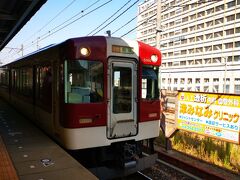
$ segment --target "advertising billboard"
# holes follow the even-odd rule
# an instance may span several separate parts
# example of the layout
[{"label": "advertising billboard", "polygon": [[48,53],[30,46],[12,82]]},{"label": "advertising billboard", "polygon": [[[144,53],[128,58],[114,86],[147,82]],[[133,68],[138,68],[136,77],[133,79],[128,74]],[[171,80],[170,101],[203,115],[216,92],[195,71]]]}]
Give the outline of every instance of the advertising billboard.
[{"label": "advertising billboard", "polygon": [[221,94],[206,93],[198,92],[186,92],[180,91],[177,98],[177,116],[176,114],[177,122],[177,128],[188,131],[197,133],[203,135],[213,137],[235,143],[239,144],[239,137],[240,115],[240,96],[235,95]]}]

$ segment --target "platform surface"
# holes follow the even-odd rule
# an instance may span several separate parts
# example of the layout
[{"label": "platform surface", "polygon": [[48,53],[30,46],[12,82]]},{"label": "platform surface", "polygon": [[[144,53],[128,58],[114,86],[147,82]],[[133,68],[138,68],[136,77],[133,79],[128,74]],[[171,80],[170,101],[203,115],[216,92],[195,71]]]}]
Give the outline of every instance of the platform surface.
[{"label": "platform surface", "polygon": [[74,159],[65,151],[28,120],[21,115],[4,101],[0,99],[0,171],[0,180],[13,180],[17,179],[24,180],[65,180],[94,179],[98,179],[94,176],[90,172]]}]

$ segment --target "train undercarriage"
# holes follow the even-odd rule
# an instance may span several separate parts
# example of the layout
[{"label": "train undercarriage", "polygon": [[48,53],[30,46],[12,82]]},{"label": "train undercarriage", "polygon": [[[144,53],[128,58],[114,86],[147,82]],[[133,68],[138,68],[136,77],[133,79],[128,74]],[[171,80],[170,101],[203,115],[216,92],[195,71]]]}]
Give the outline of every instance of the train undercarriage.
[{"label": "train undercarriage", "polygon": [[151,167],[155,162],[157,158],[157,154],[153,153],[153,149],[150,149],[151,154],[147,156],[143,155],[143,141],[135,142],[137,141],[129,141],[125,142],[119,142],[111,144],[111,146],[104,147],[100,147],[82,150],[72,151],[69,153],[75,158],[83,165],[87,168],[100,179],[109,179],[123,177],[138,171]]}]

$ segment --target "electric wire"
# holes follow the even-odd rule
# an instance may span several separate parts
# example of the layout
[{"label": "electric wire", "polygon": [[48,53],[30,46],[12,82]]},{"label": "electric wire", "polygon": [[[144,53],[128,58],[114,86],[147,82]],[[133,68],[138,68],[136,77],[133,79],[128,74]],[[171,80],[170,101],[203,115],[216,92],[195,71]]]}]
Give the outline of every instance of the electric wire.
[{"label": "electric wire", "polygon": [[137,26],[133,28],[126,33],[121,36],[121,38],[125,36],[133,31],[148,21],[152,18],[156,16],[158,14],[156,13],[154,14],[147,19]]},{"label": "electric wire", "polygon": [[100,1],[102,0],[98,0],[94,2],[84,9],[80,11],[71,17],[60,24],[56,26],[50,30],[49,30],[45,33],[38,37],[36,40],[32,41],[32,44],[38,42],[39,39],[42,39],[40,38],[47,35],[56,29],[62,26],[74,18],[78,16],[78,15],[83,13],[90,8],[96,4]]},{"label": "electric wire", "polygon": [[[46,35],[50,32],[55,29],[59,27],[67,22],[71,20],[75,17],[79,15],[79,14],[84,12],[96,4],[100,1],[102,0],[97,0],[91,4],[87,7],[76,14],[70,18],[59,25],[55,27],[50,31],[48,31],[48,33],[46,33],[37,38],[37,40],[31,42],[33,43],[29,44],[28,44],[24,46],[26,48],[24,48],[25,50],[31,47],[35,44],[39,42],[39,40],[41,37],[42,36]],[[95,9],[88,13],[88,14],[92,12],[96,9],[98,8],[95,8]],[[11,56],[14,56],[18,53],[16,53]],[[111,1],[113,0],[111,0],[106,3],[109,3]],[[104,6],[106,4],[105,2]],[[9,54],[8,55],[9,57]]]},{"label": "electric wire", "polygon": [[77,0],[73,0],[59,12],[49,21],[38,30],[28,38],[23,43],[29,40],[30,39],[45,28],[46,27],[52,22],[66,10]]},{"label": "electric wire", "polygon": [[[168,6],[164,7],[167,8],[162,11],[163,12],[171,8],[179,7],[190,6],[188,5],[198,4],[202,4],[214,2],[214,3],[219,1],[217,0],[206,0],[208,1],[201,0],[203,1],[199,0],[201,1],[186,4],[173,6]],[[143,22],[134,28],[133,28],[126,33],[119,37],[121,37],[121,38],[127,35],[136,29],[143,24],[148,21],[154,16],[157,14],[157,13],[155,14],[149,18],[147,19]]]},{"label": "electric wire", "polygon": [[99,30],[92,35],[92,36],[95,35],[106,27],[112,23],[117,19],[123,15],[125,13],[137,3],[140,1],[138,0],[136,1],[124,11],[111,21]]},{"label": "electric wire", "polygon": [[54,34],[70,25],[75,22],[84,17],[97,10],[101,8],[111,2],[113,0],[110,0],[106,2],[99,6],[87,13],[83,15],[69,23],[59,29],[44,37],[39,40],[39,42]]},{"label": "electric wire", "polygon": [[148,10],[155,5],[154,3],[152,4],[146,9],[140,13],[130,20],[120,27],[114,31],[113,30],[112,35],[116,33],[117,32],[130,23],[140,15],[144,13]]},{"label": "electric wire", "polygon": [[110,19],[114,16],[121,10],[129,3],[132,1],[130,0],[128,0],[125,4],[114,13],[102,23],[97,27],[94,29],[89,33],[86,35],[88,36],[99,28],[104,24]]}]

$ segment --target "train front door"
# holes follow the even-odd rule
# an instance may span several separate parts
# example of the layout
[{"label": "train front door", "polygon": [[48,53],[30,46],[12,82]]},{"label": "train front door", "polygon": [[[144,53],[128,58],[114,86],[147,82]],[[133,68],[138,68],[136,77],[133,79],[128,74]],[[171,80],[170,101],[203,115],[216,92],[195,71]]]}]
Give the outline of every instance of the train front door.
[{"label": "train front door", "polygon": [[137,70],[137,65],[134,61],[123,59],[109,58],[108,73],[108,100],[109,98],[108,107],[108,119],[107,136],[109,139],[127,137],[136,135],[138,126],[137,125]]}]

